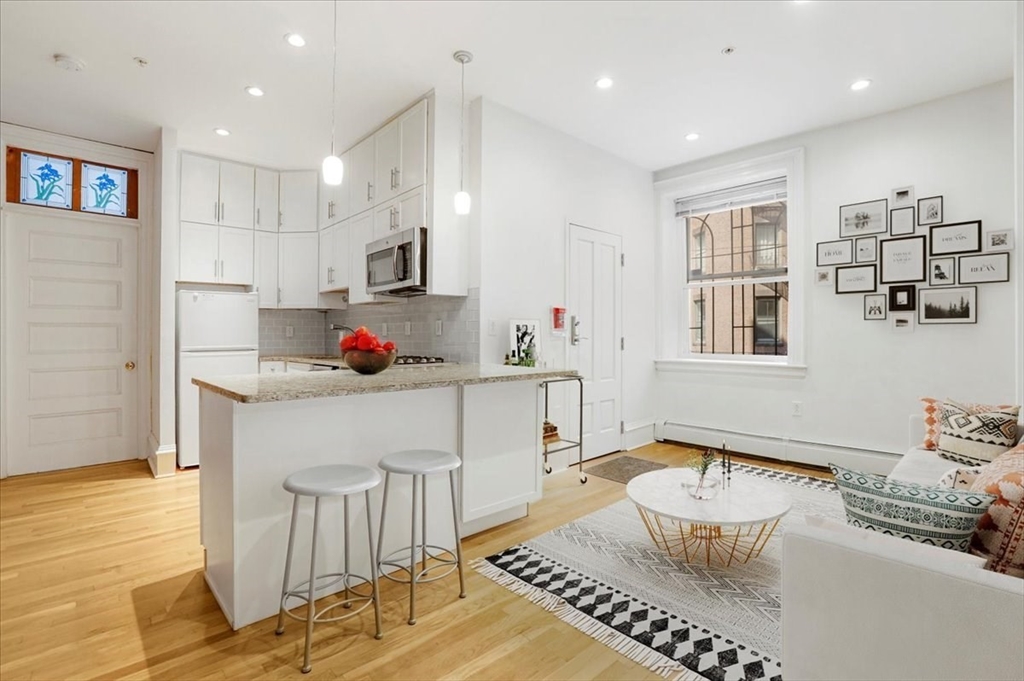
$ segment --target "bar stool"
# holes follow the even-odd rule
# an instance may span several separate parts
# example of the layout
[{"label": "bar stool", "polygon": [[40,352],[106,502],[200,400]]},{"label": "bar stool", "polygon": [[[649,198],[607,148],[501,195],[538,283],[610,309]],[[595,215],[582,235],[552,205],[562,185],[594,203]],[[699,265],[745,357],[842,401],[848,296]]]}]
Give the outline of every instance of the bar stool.
[{"label": "bar stool", "polygon": [[[461,459],[452,453],[435,450],[407,450],[385,455],[378,464],[385,473],[383,499],[377,553],[377,566],[380,571],[386,565],[407,572],[408,578],[381,572],[381,576],[396,582],[410,585],[409,625],[415,625],[415,591],[417,583],[428,583],[444,578],[457,569],[459,577],[460,598],[466,598],[460,532],[455,489],[455,470],[461,466]],[[412,475],[412,516],[410,545],[399,549],[383,557],[381,555],[389,493],[390,478],[392,474]],[[448,472],[450,485],[455,538],[454,550],[427,543],[427,520],[426,475]],[[420,520],[422,525],[421,541],[417,542],[417,478],[422,496],[422,511]],[[427,577],[428,572],[445,567],[449,568],[443,574]],[[422,562],[422,569],[416,569],[418,551]],[[438,553],[456,556],[454,560],[439,557]],[[407,561],[403,561],[401,555],[406,551],[410,552]],[[427,566],[428,558],[438,561],[433,565]]]},{"label": "bar stool", "polygon": [[[373,539],[369,490],[377,486],[381,479],[377,471],[368,467],[352,465],[329,465],[305,469],[289,475],[283,484],[284,489],[294,496],[279,614],[276,635],[284,633],[284,615],[306,623],[303,674],[311,670],[310,653],[314,622],[333,622],[353,617],[372,604],[374,608],[377,640],[382,638],[377,569]],[[320,520],[320,507],[322,497],[343,497],[343,512],[344,572],[316,575],[317,537]],[[367,531],[371,569],[371,578],[351,574],[349,566],[349,539],[348,534],[349,496],[364,492],[367,514]],[[292,557],[301,497],[314,497],[314,514],[311,544],[309,579],[289,589]],[[341,582],[344,586],[344,599],[317,612],[315,605],[315,591],[326,589]],[[288,611],[285,603],[290,597],[307,602],[306,618],[302,618]],[[363,602],[362,606],[346,614],[329,618],[324,616],[340,605],[350,609],[357,602]],[[370,594],[363,594],[356,590],[366,585],[371,587]],[[331,578],[329,582],[316,586],[317,581]]]}]

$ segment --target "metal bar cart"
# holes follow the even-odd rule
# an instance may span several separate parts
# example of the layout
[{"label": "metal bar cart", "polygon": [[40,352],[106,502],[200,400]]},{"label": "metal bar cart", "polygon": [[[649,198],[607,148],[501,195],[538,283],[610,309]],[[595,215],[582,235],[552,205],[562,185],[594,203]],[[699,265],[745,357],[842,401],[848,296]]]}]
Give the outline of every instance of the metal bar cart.
[{"label": "metal bar cart", "polygon": [[575,376],[547,380],[542,382],[544,393],[544,419],[548,420],[549,410],[549,384],[576,381],[579,386],[579,435],[578,440],[566,440],[560,439],[557,443],[543,444],[544,469],[545,473],[551,473],[551,467],[548,463],[548,455],[577,448],[578,454],[578,464],[580,484],[585,484],[588,478],[583,471],[583,406],[584,380],[582,376]]}]

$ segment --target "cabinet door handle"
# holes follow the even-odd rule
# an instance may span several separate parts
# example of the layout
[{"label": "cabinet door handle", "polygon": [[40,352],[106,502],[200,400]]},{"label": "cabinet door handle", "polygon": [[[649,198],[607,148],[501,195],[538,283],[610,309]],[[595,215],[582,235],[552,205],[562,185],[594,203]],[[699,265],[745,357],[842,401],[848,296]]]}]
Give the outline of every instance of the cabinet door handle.
[{"label": "cabinet door handle", "polygon": [[258,207],[256,210],[256,224],[260,226],[260,210]]},{"label": "cabinet door handle", "polygon": [[214,205],[215,211],[215,217],[214,221],[217,222],[219,221],[219,202],[215,201]]},{"label": "cabinet door handle", "polygon": [[401,173],[400,169],[396,167],[392,170],[393,176],[393,185],[394,183],[393,189],[397,189],[401,187]]},{"label": "cabinet door handle", "polygon": [[224,261],[220,259],[220,275],[223,280],[224,274]]},{"label": "cabinet door handle", "polygon": [[281,292],[281,288],[277,288],[277,304],[280,304],[281,302],[282,297]]},{"label": "cabinet door handle", "polygon": [[279,229],[282,226],[283,222],[283,214],[280,210],[278,213],[278,225]]},{"label": "cabinet door handle", "polygon": [[372,200],[371,191],[373,186],[371,182],[367,182],[367,194],[366,198],[367,202],[371,201]]},{"label": "cabinet door handle", "polygon": [[215,280],[218,276],[218,261],[216,258],[214,261],[214,271],[215,269],[214,275]]},{"label": "cabinet door handle", "polygon": [[224,204],[222,201],[220,204],[220,220],[223,221],[224,219],[225,212],[224,208]]}]

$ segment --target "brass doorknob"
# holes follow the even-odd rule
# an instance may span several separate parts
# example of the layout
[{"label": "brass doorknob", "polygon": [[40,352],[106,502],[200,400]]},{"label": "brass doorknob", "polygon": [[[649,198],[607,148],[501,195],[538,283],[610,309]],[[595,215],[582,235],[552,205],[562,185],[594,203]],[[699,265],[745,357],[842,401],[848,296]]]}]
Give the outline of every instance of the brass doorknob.
[{"label": "brass doorknob", "polygon": [[131,361],[129,361],[125,363],[125,369],[129,371],[130,371],[134,370],[136,366],[135,362]]}]

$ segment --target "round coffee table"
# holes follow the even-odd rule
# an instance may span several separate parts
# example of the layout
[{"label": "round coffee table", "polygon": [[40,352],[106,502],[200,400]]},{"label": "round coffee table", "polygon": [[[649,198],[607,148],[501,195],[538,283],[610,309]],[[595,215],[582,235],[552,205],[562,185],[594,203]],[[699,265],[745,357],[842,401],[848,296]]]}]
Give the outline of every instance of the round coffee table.
[{"label": "round coffee table", "polygon": [[[791,508],[791,500],[775,486],[750,478],[735,478],[712,499],[699,501],[690,496],[683,483],[696,481],[696,473],[689,468],[667,468],[638,475],[627,484],[627,495],[635,505],[655,545],[674,557],[683,556],[686,561],[697,560],[703,555],[708,565],[715,559],[728,568],[736,559],[743,563],[759,556],[782,518]],[[721,477],[721,472],[716,470],[708,475]]]}]

